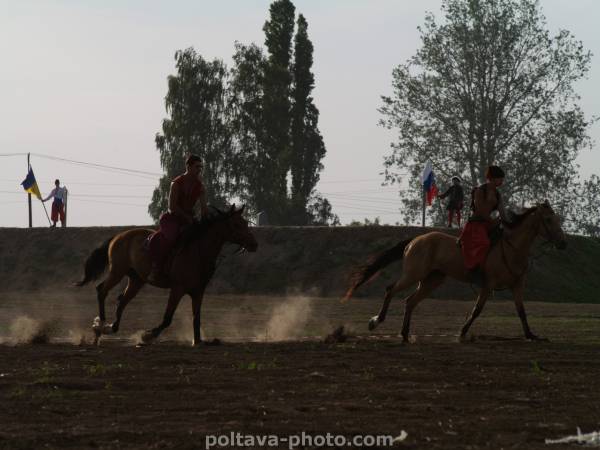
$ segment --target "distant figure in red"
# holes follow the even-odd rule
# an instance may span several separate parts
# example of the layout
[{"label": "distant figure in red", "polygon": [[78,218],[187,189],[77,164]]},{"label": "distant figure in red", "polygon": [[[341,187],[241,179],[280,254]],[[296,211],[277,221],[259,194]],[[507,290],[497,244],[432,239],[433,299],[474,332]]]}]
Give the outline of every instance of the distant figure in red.
[{"label": "distant figure in red", "polygon": [[184,227],[192,223],[194,219],[194,207],[199,200],[202,217],[208,213],[205,188],[201,178],[202,166],[201,159],[195,155],[190,155],[186,161],[186,169],[185,173],[175,178],[171,183],[168,202],[168,211],[162,214],[159,220],[159,230],[150,237],[149,248],[153,261],[153,265],[150,279],[157,280],[164,276],[163,271],[166,258]]},{"label": "distant figure in red", "polygon": [[[501,220],[505,220],[505,215],[501,197],[497,188],[503,184],[505,176],[504,172],[499,166],[489,166],[486,171],[486,183],[473,189],[471,207],[472,213],[460,236],[462,250],[465,266],[469,271],[474,282],[479,284],[483,282],[483,266],[491,245],[489,234],[493,227],[498,225]],[[499,211],[499,217],[493,220],[491,216],[494,211]]]},{"label": "distant figure in red", "polygon": [[453,218],[456,214],[457,225],[459,229],[461,225],[461,211],[463,207],[463,202],[464,196],[463,189],[461,185],[461,179],[457,176],[452,176],[452,185],[443,193],[439,195],[439,199],[450,198],[447,205],[448,215],[448,228],[452,227]]},{"label": "distant figure in red", "polygon": [[59,218],[61,223],[61,227],[66,227],[65,218],[65,205],[67,190],[65,187],[60,187],[60,182],[57,178],[55,181],[55,187],[49,194],[42,202],[45,202],[51,198],[53,198],[51,213],[52,228],[56,227]]}]

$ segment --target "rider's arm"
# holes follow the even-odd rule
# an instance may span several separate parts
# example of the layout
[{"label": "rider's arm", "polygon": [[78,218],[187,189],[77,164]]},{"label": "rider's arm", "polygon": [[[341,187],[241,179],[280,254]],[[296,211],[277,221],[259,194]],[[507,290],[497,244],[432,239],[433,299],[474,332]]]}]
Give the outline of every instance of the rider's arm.
[{"label": "rider's arm", "polygon": [[56,188],[52,190],[46,198],[42,199],[42,202],[45,202],[54,196],[56,189]]},{"label": "rider's arm", "polygon": [[440,199],[444,199],[450,192],[452,188],[451,186],[450,188],[449,188],[443,193],[438,195]]},{"label": "rider's arm", "polygon": [[176,183],[171,183],[170,191],[169,196],[168,203],[168,207],[169,211],[182,219],[187,222],[192,222],[192,217],[185,213],[178,204],[177,200],[179,197],[179,185]]},{"label": "rider's arm", "polygon": [[203,189],[201,194],[200,195],[199,199],[201,212],[201,217],[203,218],[207,217],[208,213],[208,207],[207,202],[206,191]]}]

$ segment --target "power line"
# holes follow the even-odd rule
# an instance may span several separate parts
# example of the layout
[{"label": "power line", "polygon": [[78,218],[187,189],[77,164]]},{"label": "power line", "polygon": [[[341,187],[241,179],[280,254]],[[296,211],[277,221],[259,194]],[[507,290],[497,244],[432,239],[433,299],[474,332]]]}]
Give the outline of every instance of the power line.
[{"label": "power line", "polygon": [[376,197],[358,197],[350,195],[346,196],[342,195],[336,195],[334,196],[330,196],[333,202],[343,201],[347,201],[363,203],[377,203],[391,205],[398,205],[399,201],[395,200],[378,198]]},{"label": "power line", "polygon": [[[130,187],[156,187],[156,184],[140,184],[118,183],[99,183],[91,182],[73,181],[63,180],[63,184],[68,185],[78,185],[101,186],[107,186]],[[23,180],[11,179],[0,179],[0,182],[15,182],[19,183]],[[55,180],[36,180],[39,182],[44,183],[48,183],[53,184]]]},{"label": "power line", "polygon": [[[372,208],[358,207],[351,205],[339,204],[341,205],[337,205],[343,209],[348,209],[360,211],[365,212],[370,212],[384,214],[400,214],[400,211],[395,211],[379,209]],[[335,209],[334,207],[334,211],[335,213]]]},{"label": "power line", "polygon": [[122,195],[100,194],[69,194],[69,198],[71,197],[94,198],[138,198],[147,199],[150,197],[147,195]]},{"label": "power line", "polygon": [[[76,198],[76,199],[81,198],[130,198],[149,199],[149,196],[145,195],[122,195],[100,194],[73,194],[69,193],[68,197],[69,199]],[[0,194],[21,195],[26,194],[26,191],[0,191]],[[91,199],[87,201],[92,201]]]},{"label": "power line", "polygon": [[47,155],[35,153],[30,154],[42,158],[76,164],[80,165],[84,165],[101,169],[107,169],[120,171],[148,176],[162,176],[162,174],[151,172],[125,168],[116,166],[111,166],[74,160]]},{"label": "power line", "polygon": [[[146,204],[139,204],[120,202],[116,202],[97,200],[89,200],[77,199],[78,198],[70,200],[69,201],[81,202],[90,203],[99,203],[103,204],[120,205],[129,206],[142,207],[146,207],[147,209],[148,205]],[[71,197],[70,195],[69,198]]]}]

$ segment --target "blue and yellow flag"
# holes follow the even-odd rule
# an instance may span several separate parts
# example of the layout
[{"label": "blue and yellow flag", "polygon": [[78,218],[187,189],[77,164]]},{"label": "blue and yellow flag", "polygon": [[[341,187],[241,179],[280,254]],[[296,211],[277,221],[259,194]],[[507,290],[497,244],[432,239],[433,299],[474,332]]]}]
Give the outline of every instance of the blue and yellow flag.
[{"label": "blue and yellow flag", "polygon": [[38,199],[43,200],[36,180],[31,166],[27,175],[25,179],[21,184],[25,190],[25,191],[35,195]]}]

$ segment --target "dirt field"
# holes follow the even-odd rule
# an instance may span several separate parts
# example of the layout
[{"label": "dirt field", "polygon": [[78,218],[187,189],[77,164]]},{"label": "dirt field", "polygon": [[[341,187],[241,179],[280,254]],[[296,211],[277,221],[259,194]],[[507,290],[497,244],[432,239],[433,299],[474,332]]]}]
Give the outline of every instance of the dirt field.
[{"label": "dirt field", "polygon": [[[397,337],[404,307],[396,300],[387,321],[371,335],[366,330],[367,320],[379,310],[380,299],[357,299],[343,306],[334,298],[270,297],[208,297],[205,301],[203,323],[205,339],[219,338],[221,344],[190,348],[191,316],[189,299],[182,303],[172,327],[155,346],[135,347],[138,331],[158,325],[166,300],[152,290],[134,301],[125,313],[120,338],[105,338],[99,347],[89,346],[89,327],[96,312],[92,289],[80,292],[59,292],[30,296],[3,293],[0,305],[0,448],[204,448],[206,435],[231,433],[286,436],[296,434],[386,435],[399,436],[404,429],[409,435],[397,448],[428,449],[574,448],[569,446],[545,445],[543,440],[574,434],[578,425],[584,433],[600,429],[600,334],[600,305],[531,303],[527,305],[532,330],[551,341],[531,343],[521,339],[520,325],[510,302],[492,300],[474,327],[470,343],[457,344],[455,335],[472,305],[468,302],[426,300],[413,315],[414,344],[402,345]],[[346,342],[324,343],[323,338],[340,324],[350,333]],[[110,319],[115,306],[109,303]]]}]

